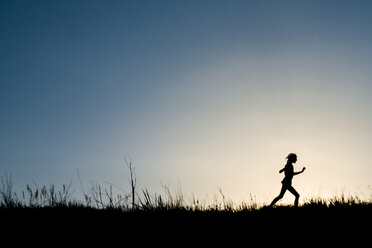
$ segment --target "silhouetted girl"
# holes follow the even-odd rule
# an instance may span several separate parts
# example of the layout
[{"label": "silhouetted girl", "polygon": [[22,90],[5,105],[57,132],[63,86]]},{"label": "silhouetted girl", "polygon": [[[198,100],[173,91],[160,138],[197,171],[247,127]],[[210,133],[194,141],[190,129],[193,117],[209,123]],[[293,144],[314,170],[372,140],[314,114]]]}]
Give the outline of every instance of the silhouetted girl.
[{"label": "silhouetted girl", "polygon": [[286,190],[290,191],[296,198],[294,203],[297,208],[298,205],[299,195],[297,191],[292,187],[292,179],[294,175],[297,175],[303,173],[305,169],[305,167],[303,167],[302,171],[298,172],[294,172],[294,168],[292,163],[296,163],[297,159],[297,155],[293,153],[291,153],[285,158],[287,159],[287,163],[284,168],[279,171],[281,174],[284,170],[285,176],[285,177],[282,181],[282,187],[279,196],[278,196],[274,199],[270,205],[271,207],[285,195]]}]

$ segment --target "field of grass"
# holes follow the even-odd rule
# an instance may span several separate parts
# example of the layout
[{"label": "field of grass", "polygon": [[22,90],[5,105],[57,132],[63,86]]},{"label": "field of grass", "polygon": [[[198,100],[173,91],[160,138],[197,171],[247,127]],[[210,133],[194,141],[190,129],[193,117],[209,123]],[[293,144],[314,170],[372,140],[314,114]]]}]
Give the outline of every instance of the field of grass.
[{"label": "field of grass", "polygon": [[372,200],[362,200],[355,196],[341,196],[328,199],[314,198],[306,201],[299,207],[277,205],[274,209],[254,202],[235,204],[224,196],[212,203],[206,204],[196,199],[190,203],[186,202],[181,194],[174,195],[166,186],[164,195],[156,194],[152,195],[145,189],[138,192],[133,174],[130,178],[131,193],[127,195],[114,195],[112,187],[103,189],[100,185],[93,185],[89,191],[84,193],[84,199],[80,200],[73,199],[71,192],[71,184],[63,185],[58,191],[54,185],[32,188],[29,184],[20,195],[13,192],[12,176],[1,177],[0,194],[0,215],[1,225],[6,232],[13,233],[14,229],[20,234],[36,235],[35,232],[54,234],[69,232],[62,235],[75,235],[86,231],[99,237],[141,234],[145,236],[150,234],[155,236],[162,235],[170,236],[190,235],[194,238],[210,237],[207,235],[226,237],[246,237],[255,238],[259,236],[280,237],[292,237],[290,239],[312,236],[325,238],[334,233],[337,237],[362,240],[368,237],[371,230],[370,226],[372,219]]}]

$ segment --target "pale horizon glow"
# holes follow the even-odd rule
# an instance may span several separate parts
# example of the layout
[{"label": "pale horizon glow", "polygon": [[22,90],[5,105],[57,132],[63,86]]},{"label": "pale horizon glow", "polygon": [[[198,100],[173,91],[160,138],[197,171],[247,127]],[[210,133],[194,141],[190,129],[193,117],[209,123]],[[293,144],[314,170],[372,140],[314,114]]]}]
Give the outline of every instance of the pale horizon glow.
[{"label": "pale horizon glow", "polygon": [[[22,190],[34,181],[41,185],[68,183],[71,179],[78,196],[81,192],[76,170],[78,170],[86,187],[94,180],[103,184],[107,181],[129,190],[124,158],[130,158],[135,166],[139,189],[146,188],[151,192],[162,193],[162,183],[183,191],[187,198],[212,199],[220,190],[234,202],[249,201],[252,194],[260,203],[268,203],[279,194],[283,174],[277,173],[286,163],[285,158],[291,151],[298,155],[295,172],[306,166],[306,172],[293,178],[293,185],[303,200],[310,197],[330,197],[342,194],[354,194],[371,199],[372,167],[369,150],[372,144],[372,71],[372,36],[369,31],[372,20],[372,4],[362,1],[279,1],[165,1],[153,3],[127,1],[110,3],[104,1],[51,3],[42,1],[15,3],[5,1],[0,4],[0,98],[0,172],[13,173],[16,190]],[[291,203],[295,198],[288,192],[280,203]]]}]

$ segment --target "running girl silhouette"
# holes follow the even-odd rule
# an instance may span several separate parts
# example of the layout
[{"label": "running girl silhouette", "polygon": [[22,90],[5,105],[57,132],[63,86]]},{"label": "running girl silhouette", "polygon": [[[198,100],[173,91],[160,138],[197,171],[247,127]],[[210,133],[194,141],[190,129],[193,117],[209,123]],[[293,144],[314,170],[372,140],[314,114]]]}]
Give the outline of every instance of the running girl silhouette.
[{"label": "running girl silhouette", "polygon": [[282,187],[279,196],[278,196],[271,202],[270,207],[274,206],[276,202],[280,200],[284,195],[286,191],[287,190],[291,192],[296,198],[294,203],[297,208],[298,205],[299,195],[297,191],[292,187],[292,179],[294,175],[297,175],[303,173],[306,168],[304,166],[301,172],[294,172],[294,168],[292,163],[296,163],[297,159],[297,155],[293,153],[291,153],[285,158],[287,159],[287,163],[284,168],[279,171],[280,174],[284,171],[285,175],[284,179],[282,181]]}]

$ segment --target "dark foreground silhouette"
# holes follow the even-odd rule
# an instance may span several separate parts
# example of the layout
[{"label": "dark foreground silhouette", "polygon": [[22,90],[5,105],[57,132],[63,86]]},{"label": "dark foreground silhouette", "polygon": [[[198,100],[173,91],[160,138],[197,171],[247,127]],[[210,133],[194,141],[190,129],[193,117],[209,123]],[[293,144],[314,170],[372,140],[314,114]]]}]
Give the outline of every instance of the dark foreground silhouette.
[{"label": "dark foreground silhouette", "polygon": [[268,242],[272,239],[281,240],[291,234],[291,242],[301,242],[303,238],[307,237],[307,243],[318,240],[323,244],[330,238],[336,242],[348,240],[363,241],[363,237],[368,237],[369,227],[372,220],[372,203],[350,204],[344,203],[327,206],[320,201],[317,203],[311,203],[297,208],[279,206],[275,208],[264,207],[250,210],[234,211],[193,210],[184,208],[166,209],[154,209],[149,211],[139,210],[128,211],[124,212],[118,209],[100,209],[81,207],[12,208],[0,208],[1,232],[3,237],[14,234],[32,242],[40,236],[51,238],[57,243],[64,242],[69,245],[73,242],[92,243],[100,242],[108,246],[120,240],[127,242],[133,241],[138,245],[149,241],[152,245],[170,242],[176,246],[189,242],[197,244],[210,243],[245,241],[252,245],[256,242]]},{"label": "dark foreground silhouette", "polygon": [[62,190],[56,190],[54,185],[33,190],[28,184],[26,193],[20,199],[12,190],[11,176],[1,181],[0,194],[0,233],[5,246],[23,244],[28,246],[73,247],[80,245],[84,247],[97,246],[107,247],[120,245],[124,247],[134,245],[140,247],[150,245],[154,247],[161,246],[186,246],[197,247],[206,245],[210,247],[226,244],[230,247],[239,246],[270,245],[274,242],[282,242],[288,245],[330,245],[334,247],[339,243],[343,245],[349,239],[353,247],[369,242],[369,225],[372,220],[372,198],[364,202],[357,197],[307,200],[300,207],[261,207],[253,202],[249,205],[240,205],[235,209],[227,200],[207,207],[197,201],[188,206],[183,200],[182,196],[172,195],[168,191],[168,197],[159,195],[150,195],[147,190],[143,190],[143,195],[133,194],[135,188],[132,183],[132,198],[128,202],[122,201],[128,198],[113,197],[110,190],[102,191],[100,187],[92,186],[91,194],[84,194],[86,202],[76,201],[69,198],[70,185],[63,185]]}]

